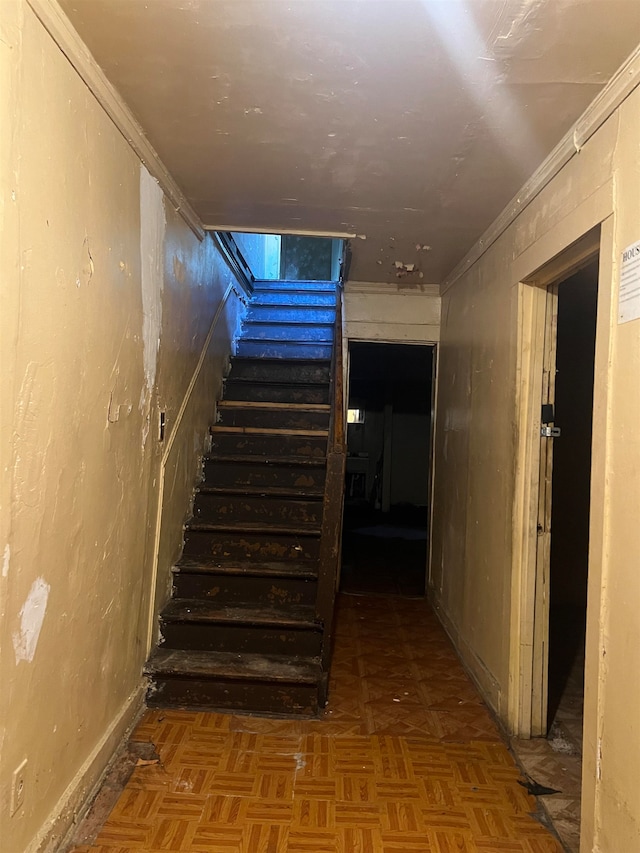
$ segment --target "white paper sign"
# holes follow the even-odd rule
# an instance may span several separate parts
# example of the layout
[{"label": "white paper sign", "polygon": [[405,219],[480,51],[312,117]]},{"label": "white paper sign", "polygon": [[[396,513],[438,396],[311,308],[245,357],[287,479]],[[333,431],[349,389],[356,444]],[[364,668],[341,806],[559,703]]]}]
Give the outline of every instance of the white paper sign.
[{"label": "white paper sign", "polygon": [[618,323],[625,323],[640,318],[640,240],[625,249],[622,254],[620,278],[618,314]]}]

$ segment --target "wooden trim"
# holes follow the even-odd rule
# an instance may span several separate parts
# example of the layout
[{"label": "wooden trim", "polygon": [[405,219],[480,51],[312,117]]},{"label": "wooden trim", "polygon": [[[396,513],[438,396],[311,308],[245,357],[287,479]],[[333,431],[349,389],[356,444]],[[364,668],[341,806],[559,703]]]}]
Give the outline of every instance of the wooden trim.
[{"label": "wooden trim", "polygon": [[337,451],[345,453],[346,438],[345,427],[345,419],[343,415],[345,411],[344,378],[344,372],[343,365],[344,361],[342,328],[343,308],[343,287],[336,287],[337,298],[336,303],[336,311],[334,329],[334,353],[332,379],[334,384],[333,393],[334,404],[333,409],[334,413],[332,426],[330,451]]},{"label": "wooden trim", "polygon": [[[341,555],[346,453],[344,370],[342,322],[342,286],[336,285],[337,298],[331,371],[331,393],[332,407],[327,448],[327,459],[319,566],[317,601],[317,614],[323,623],[322,664],[323,671],[328,674],[331,659],[336,589],[338,580]],[[327,678],[321,685],[319,701],[322,706],[327,703]]]},{"label": "wooden trim", "polygon": [[551,284],[559,284],[589,264],[598,253],[600,248],[600,224],[586,233],[551,260],[547,262],[524,280],[526,284],[531,284],[544,289]]},{"label": "wooden trim", "polygon": [[577,153],[636,88],[640,83],[640,44],[634,50],[603,89],[586,109],[576,124],[573,134],[574,147]]},{"label": "wooden trim", "polygon": [[507,716],[510,733],[526,738],[541,731],[544,701],[540,695],[542,658],[540,643],[540,611],[537,615],[539,631],[536,635],[536,584],[539,579],[540,538],[537,531],[541,470],[540,407],[543,400],[543,373],[549,370],[546,336],[548,289],[568,278],[591,261],[600,250],[600,224],[528,276],[519,284],[518,305],[518,340],[516,370],[516,398],[515,421],[517,425],[514,509],[512,531],[512,566],[509,673],[509,691]]},{"label": "wooden trim", "polygon": [[604,716],[603,677],[607,664],[603,651],[606,647],[607,626],[605,616],[606,589],[609,557],[610,515],[608,508],[608,474],[610,467],[612,428],[613,351],[617,316],[617,292],[608,284],[613,281],[617,258],[615,232],[615,217],[611,214],[601,224],[601,246],[599,259],[597,314],[594,371],[594,386],[588,572],[584,691],[581,832],[581,839],[585,850],[594,849],[597,790],[600,778],[601,746],[604,735]]},{"label": "wooden trim", "polygon": [[230,232],[224,231],[210,231],[209,233],[216,247],[244,290],[247,296],[251,296],[253,294],[255,278],[251,272],[250,268],[232,236]]},{"label": "wooden trim", "polygon": [[345,292],[346,296],[360,294],[366,295],[371,294],[390,296],[425,297],[440,298],[440,287],[436,284],[417,283],[403,286],[396,281],[384,282],[373,282],[353,280],[349,280],[345,285]]},{"label": "wooden trim", "polygon": [[201,221],[153,147],[148,140],[142,128],[120,95],[110,82],[69,20],[55,0],[26,0],[31,9],[132,149],[150,173],[155,178],[174,207],[199,240],[204,240],[205,231]]},{"label": "wooden trim", "polygon": [[413,325],[398,323],[347,321],[346,325],[348,340],[356,342],[389,343],[408,345],[433,346],[440,342],[440,326],[435,324]]},{"label": "wooden trim", "polygon": [[438,344],[433,344],[432,349],[432,389],[430,435],[429,440],[429,498],[428,543],[427,562],[425,578],[425,594],[432,585],[433,571],[433,533],[434,511],[435,484],[436,437],[439,366],[439,357]]},{"label": "wooden trim", "polygon": [[113,719],[107,725],[106,729],[43,824],[41,829],[27,848],[25,853],[45,853],[52,850],[65,849],[65,842],[69,843],[72,835],[87,812],[101,787],[108,770],[117,757],[120,747],[125,743],[145,709],[146,683],[141,683],[125,701]]},{"label": "wooden trim", "polygon": [[563,138],[462,260],[445,279],[440,288],[441,295],[445,294],[485,253],[573,157],[577,155],[586,143],[640,84],[640,45],[625,62],[603,90],[599,93],[574,126]]},{"label": "wooden trim", "polygon": [[[533,659],[531,701],[531,736],[545,736],[547,731],[549,641],[551,527],[553,460],[553,440],[537,436],[540,447],[539,460],[537,533],[535,569],[535,591],[533,613]],[[554,283],[545,290],[546,300],[545,308],[541,403],[555,405],[556,352],[558,307],[558,284]]]},{"label": "wooden trim", "polygon": [[531,696],[532,692],[534,627],[533,612],[535,593],[540,438],[539,431],[542,390],[542,360],[544,343],[546,291],[521,283],[519,287],[518,314],[518,343],[516,373],[516,422],[517,426],[514,507],[512,530],[512,545],[513,561],[511,586],[509,688],[507,716],[510,733],[528,737],[531,729]]},{"label": "wooden trim", "polygon": [[205,223],[203,227],[206,231],[215,232],[234,232],[254,234],[282,235],[320,237],[339,239],[352,239],[358,237],[361,239],[367,239],[363,236],[352,233],[331,231],[325,231],[301,229],[258,227],[248,227],[243,224],[217,224]]}]

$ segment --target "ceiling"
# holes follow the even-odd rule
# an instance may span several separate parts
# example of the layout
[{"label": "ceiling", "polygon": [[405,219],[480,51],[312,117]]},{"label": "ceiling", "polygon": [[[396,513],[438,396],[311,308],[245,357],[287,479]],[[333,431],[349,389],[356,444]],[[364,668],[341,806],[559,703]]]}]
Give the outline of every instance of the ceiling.
[{"label": "ceiling", "polygon": [[[640,41],[640,2],[636,0],[60,0],[61,5],[109,78],[138,119],[153,146],[207,227],[355,235],[350,279],[364,281],[395,281],[396,275],[438,284],[455,266],[572,125]],[[416,267],[398,270],[397,263]]]}]

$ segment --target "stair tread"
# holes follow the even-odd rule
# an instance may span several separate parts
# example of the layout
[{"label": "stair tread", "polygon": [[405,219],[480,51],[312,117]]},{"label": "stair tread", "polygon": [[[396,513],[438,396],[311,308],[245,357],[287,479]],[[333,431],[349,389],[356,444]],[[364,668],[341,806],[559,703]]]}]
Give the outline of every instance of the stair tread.
[{"label": "stair tread", "polygon": [[[291,302],[291,292],[279,290],[281,291],[271,291],[271,295],[282,295],[283,301],[262,300],[261,297],[267,291],[259,291],[252,299],[250,305],[250,310],[255,308],[260,310],[267,309],[299,310],[320,311],[336,311],[336,305],[319,300],[317,301]],[[326,297],[326,292],[320,291],[316,291],[315,293]],[[310,293],[306,291],[306,296]]]},{"label": "stair tread", "polygon": [[304,430],[281,428],[249,427],[241,426],[228,426],[216,424],[210,428],[210,432],[214,432],[220,434],[226,433],[233,434],[244,433],[246,434],[267,435],[328,437],[328,430],[324,429]]},{"label": "stair tread", "polygon": [[302,568],[300,564],[292,564],[281,562],[260,562],[230,561],[225,563],[182,557],[174,567],[173,571],[177,574],[184,572],[204,574],[219,574],[233,576],[285,578],[308,580],[314,580],[318,577],[314,570],[307,568]]},{"label": "stair tread", "polygon": [[270,386],[274,385],[280,387],[291,387],[293,388],[310,386],[314,387],[318,386],[322,387],[330,385],[329,379],[320,379],[316,380],[308,378],[298,380],[294,379],[273,379],[258,377],[259,378],[240,376],[234,376],[231,374],[225,379],[225,384],[236,383],[252,384]]},{"label": "stair tread", "polygon": [[252,325],[259,326],[276,326],[281,325],[286,326],[321,327],[328,329],[333,330],[335,323],[326,321],[320,322],[313,319],[304,320],[300,319],[258,319],[248,316],[243,321],[244,326]]},{"label": "stair tread", "polygon": [[236,464],[263,465],[267,466],[274,465],[291,467],[326,468],[326,458],[295,455],[262,456],[247,454],[228,454],[217,452],[213,452],[205,455],[205,461],[216,462],[230,462]]},{"label": "stair tread", "polygon": [[187,531],[220,532],[229,532],[263,533],[268,535],[313,536],[320,536],[321,528],[312,525],[284,526],[254,522],[246,522],[242,521],[235,523],[221,524],[210,522],[203,522],[191,520],[186,526]]},{"label": "stair tread", "polygon": [[269,290],[278,289],[279,285],[284,286],[279,289],[286,287],[289,291],[299,290],[303,292],[307,292],[314,289],[323,290],[324,292],[335,290],[339,282],[332,280],[314,280],[316,279],[304,280],[274,279],[255,279],[253,283],[254,290]]},{"label": "stair tread", "polygon": [[251,356],[234,356],[232,362],[232,366],[241,362],[260,362],[263,364],[271,364],[275,367],[281,368],[283,364],[290,363],[292,367],[298,368],[302,365],[306,365],[310,367],[317,367],[319,363],[324,361],[328,367],[331,361],[329,358],[325,359],[282,359],[271,357],[266,358]]},{"label": "stair tread", "polygon": [[245,401],[227,400],[223,399],[218,402],[218,408],[232,408],[285,411],[304,412],[314,412],[325,413],[330,412],[331,406],[328,404],[318,404],[296,403],[261,401]]},{"label": "stair tread", "polygon": [[[238,340],[239,344],[248,342],[260,344],[270,343],[277,344],[295,344],[309,347],[316,346],[333,347],[333,342],[328,340],[324,341],[316,341],[300,340],[297,338],[273,338],[267,337],[259,338],[255,338],[251,335],[246,335],[242,334]],[[326,359],[321,360],[326,361]]]},{"label": "stair tread", "polygon": [[205,678],[225,678],[235,680],[257,680],[271,682],[316,684],[322,676],[322,668],[319,658],[284,658],[284,656],[192,650],[168,649],[161,647],[154,650],[144,668],[147,675],[164,676],[178,675]]},{"label": "stair tread", "polygon": [[299,488],[282,486],[217,486],[208,485],[204,483],[198,487],[197,492],[204,494],[222,495],[246,497],[266,497],[289,498],[293,500],[321,500],[324,496],[324,488],[319,488],[315,490],[309,490],[304,487]]},{"label": "stair tread", "polygon": [[310,605],[290,604],[280,608],[269,605],[258,605],[254,603],[238,604],[227,604],[207,599],[187,599],[175,598],[170,600],[161,613],[162,622],[205,622],[244,625],[307,628],[319,630],[321,626],[315,615],[315,608]]}]

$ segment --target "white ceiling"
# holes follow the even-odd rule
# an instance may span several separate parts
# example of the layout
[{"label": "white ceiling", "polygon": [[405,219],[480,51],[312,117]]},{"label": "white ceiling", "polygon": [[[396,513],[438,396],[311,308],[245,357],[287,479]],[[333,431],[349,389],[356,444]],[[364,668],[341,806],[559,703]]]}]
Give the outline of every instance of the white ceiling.
[{"label": "white ceiling", "polygon": [[351,280],[395,281],[396,261],[417,266],[412,280],[436,283],[447,275],[562,137],[640,41],[640,0],[59,0],[104,71],[139,120],[154,147],[207,227],[355,234]]}]

